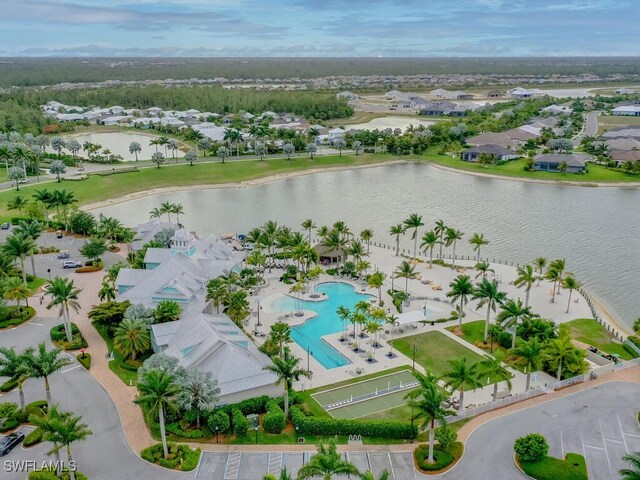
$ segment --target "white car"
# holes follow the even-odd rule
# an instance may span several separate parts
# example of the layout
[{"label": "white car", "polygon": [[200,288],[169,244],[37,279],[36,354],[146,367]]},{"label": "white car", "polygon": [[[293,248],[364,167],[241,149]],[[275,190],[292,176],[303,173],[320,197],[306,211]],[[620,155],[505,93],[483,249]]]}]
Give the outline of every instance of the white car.
[{"label": "white car", "polygon": [[62,265],[64,269],[72,268],[76,268],[81,267],[84,265],[80,262],[70,260],[68,261],[64,261]]}]

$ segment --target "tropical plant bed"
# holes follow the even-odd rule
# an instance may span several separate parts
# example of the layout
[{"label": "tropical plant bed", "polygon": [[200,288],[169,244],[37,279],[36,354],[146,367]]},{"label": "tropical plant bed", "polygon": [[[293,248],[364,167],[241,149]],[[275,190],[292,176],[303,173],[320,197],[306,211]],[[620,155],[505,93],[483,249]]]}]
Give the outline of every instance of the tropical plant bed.
[{"label": "tropical plant bed", "polygon": [[445,449],[436,444],[434,447],[434,463],[428,464],[429,448],[428,444],[419,444],[414,451],[414,457],[416,468],[423,473],[428,474],[439,474],[453,467],[461,457],[465,448],[461,442],[454,442]]},{"label": "tropical plant bed", "polygon": [[532,478],[539,480],[587,480],[588,477],[585,458],[581,455],[574,453],[567,453],[564,460],[555,457],[545,456],[537,461],[529,462],[519,461],[516,455],[515,459],[516,463],[523,472]]},{"label": "tropical plant bed", "polygon": [[571,337],[580,342],[596,347],[604,353],[619,355],[623,360],[629,360],[638,356],[630,350],[627,350],[623,344],[616,342],[611,334],[601,325],[593,319],[578,319],[567,322],[570,328]]},{"label": "tropical plant bed", "polygon": [[[57,475],[55,471],[48,469],[44,469],[40,470],[35,470],[30,472],[28,476],[28,480],[70,480],[70,474],[68,470],[63,470],[60,475]],[[81,472],[76,471],[75,476],[76,480],[88,480],[87,476]]]},{"label": "tropical plant bed", "polygon": [[24,411],[20,410],[18,405],[12,402],[6,402],[0,403],[0,432],[3,433],[15,430],[22,425],[28,423],[30,415],[42,416],[46,414],[47,408],[47,404],[46,400],[39,400],[25,405]]},{"label": "tropical plant bed", "polygon": [[77,273],[90,273],[99,271],[103,268],[102,264],[98,264],[100,265],[93,265],[80,267],[75,269],[76,274]]},{"label": "tropical plant bed", "polygon": [[90,369],[91,363],[91,355],[85,352],[81,352],[83,353],[78,354],[76,358],[81,365],[88,370]]},{"label": "tropical plant bed", "polygon": [[201,453],[200,448],[192,449],[187,445],[168,442],[168,449],[169,453],[166,459],[164,457],[162,444],[156,444],[141,451],[141,457],[148,462],[167,468],[174,470],[187,471],[192,471],[197,466]]},{"label": "tropical plant bed", "polygon": [[6,306],[8,307],[0,307],[0,329],[12,327],[19,325],[29,320],[34,317],[36,313],[34,308],[28,307]]},{"label": "tropical plant bed", "polygon": [[137,382],[137,367],[130,366],[126,363],[124,358],[121,353],[116,350],[115,351],[113,339],[109,335],[106,328],[102,325],[92,322],[92,324],[96,330],[104,340],[107,346],[109,352],[113,354],[113,359],[109,363],[109,369],[123,381],[126,385],[131,386],[135,385]]},{"label": "tropical plant bed", "polygon": [[72,341],[68,343],[66,336],[65,328],[64,324],[59,324],[53,327],[50,331],[50,338],[55,346],[64,350],[77,350],[82,348],[86,348],[88,344],[79,329],[75,323],[71,323]]}]

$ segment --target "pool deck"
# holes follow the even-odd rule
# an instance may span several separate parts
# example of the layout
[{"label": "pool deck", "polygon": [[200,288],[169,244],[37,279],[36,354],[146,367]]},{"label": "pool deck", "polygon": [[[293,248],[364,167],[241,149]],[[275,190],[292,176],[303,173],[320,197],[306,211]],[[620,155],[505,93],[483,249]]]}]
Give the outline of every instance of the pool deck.
[{"label": "pool deck", "polygon": [[[312,379],[303,379],[295,384],[296,389],[304,390],[316,388],[401,366],[412,366],[412,360],[394,350],[395,358],[389,358],[384,354],[390,351],[389,340],[431,331],[438,331],[480,355],[487,354],[482,350],[469,344],[445,328],[458,324],[456,320],[433,325],[417,323],[396,328],[388,333],[381,333],[379,340],[383,347],[375,349],[375,363],[366,362],[370,349],[367,338],[361,341],[366,353],[354,353],[346,343],[339,342],[340,332],[321,337],[352,362],[348,365],[330,369],[325,368],[294,341],[290,345],[293,353],[301,359],[300,365],[313,371]],[[382,301],[396,313],[389,296],[386,292],[392,285],[391,274],[403,260],[414,261],[419,278],[408,280],[408,291],[414,300],[403,308],[404,312],[419,311],[424,306],[445,316],[454,308],[448,301],[446,293],[452,280],[460,274],[468,274],[474,281],[476,273],[473,269],[475,261],[456,261],[457,270],[436,265],[429,269],[428,260],[421,256],[417,262],[403,256],[395,257],[392,250],[371,246],[368,260],[373,268],[388,274],[382,291]],[[552,303],[552,283],[545,281],[532,287],[529,302],[535,312],[560,324],[578,318],[593,318],[588,304],[579,292],[573,291],[570,304],[570,312],[566,313],[569,295],[563,288]],[[280,296],[289,294],[289,286],[278,282],[281,270],[274,270],[264,276],[269,284],[258,292],[261,307],[259,331],[266,335],[271,325],[278,321],[285,321],[292,326],[299,325],[315,316],[315,311],[303,310],[302,316],[271,311],[271,302]],[[515,267],[499,264],[491,264],[495,273],[489,274],[489,278],[499,280],[500,288],[511,298],[520,298],[524,301],[525,291],[512,285],[517,273]],[[317,283],[338,281],[350,284],[360,293],[369,293],[377,298],[378,290],[370,288],[363,282],[322,274]],[[478,405],[490,401],[493,389],[491,385],[465,395],[465,405]],[[486,319],[486,307],[477,309],[477,302],[471,300],[465,309],[464,323]],[[526,376],[513,369],[513,393],[524,391]],[[251,306],[254,311],[247,324],[247,330],[255,330],[257,302],[252,299]],[[543,384],[554,380],[548,375],[539,372],[537,384]],[[405,279],[394,279],[393,284],[395,289],[405,289]],[[310,287],[300,298],[307,301],[321,300],[308,296],[313,292]],[[260,345],[266,337],[258,336],[256,340]],[[417,371],[422,371],[421,366],[416,365]],[[492,313],[492,324],[496,314]]]}]

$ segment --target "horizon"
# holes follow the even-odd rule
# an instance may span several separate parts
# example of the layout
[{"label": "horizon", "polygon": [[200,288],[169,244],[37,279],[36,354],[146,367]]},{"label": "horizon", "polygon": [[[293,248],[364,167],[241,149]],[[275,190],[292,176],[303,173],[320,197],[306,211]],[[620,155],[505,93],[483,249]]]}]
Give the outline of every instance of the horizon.
[{"label": "horizon", "polygon": [[434,0],[427,5],[417,0],[410,0],[397,4],[389,0],[355,0],[346,4],[337,1],[291,0],[257,2],[253,0],[215,0],[167,0],[163,2],[122,0],[105,7],[99,0],[5,0],[5,14],[0,20],[0,58],[378,58],[585,58],[634,57],[640,55],[640,35],[635,27],[635,20],[640,14],[640,5],[632,0],[591,0],[583,2],[572,0],[540,0],[533,5],[523,0],[460,0],[453,5],[445,0]]}]

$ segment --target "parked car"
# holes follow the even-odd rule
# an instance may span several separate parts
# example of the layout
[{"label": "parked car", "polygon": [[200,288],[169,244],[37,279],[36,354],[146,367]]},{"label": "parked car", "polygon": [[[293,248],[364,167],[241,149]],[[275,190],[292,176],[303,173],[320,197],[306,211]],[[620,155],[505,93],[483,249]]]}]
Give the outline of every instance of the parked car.
[{"label": "parked car", "polygon": [[1,229],[4,230],[9,230],[10,228],[10,224],[8,223],[4,223],[1,225]]},{"label": "parked car", "polygon": [[70,257],[70,253],[67,251],[62,251],[57,255],[57,259],[69,259]]},{"label": "parked car", "polygon": [[27,184],[29,183],[29,179],[27,178],[23,178],[17,181],[19,182],[17,183],[22,184]]},{"label": "parked car", "polygon": [[3,436],[0,440],[0,456],[6,455],[14,448],[21,443],[24,439],[24,434],[19,432],[15,432],[8,435]]},{"label": "parked car", "polygon": [[63,262],[63,268],[65,269],[72,268],[76,268],[81,267],[84,265],[80,262],[69,260]]}]

